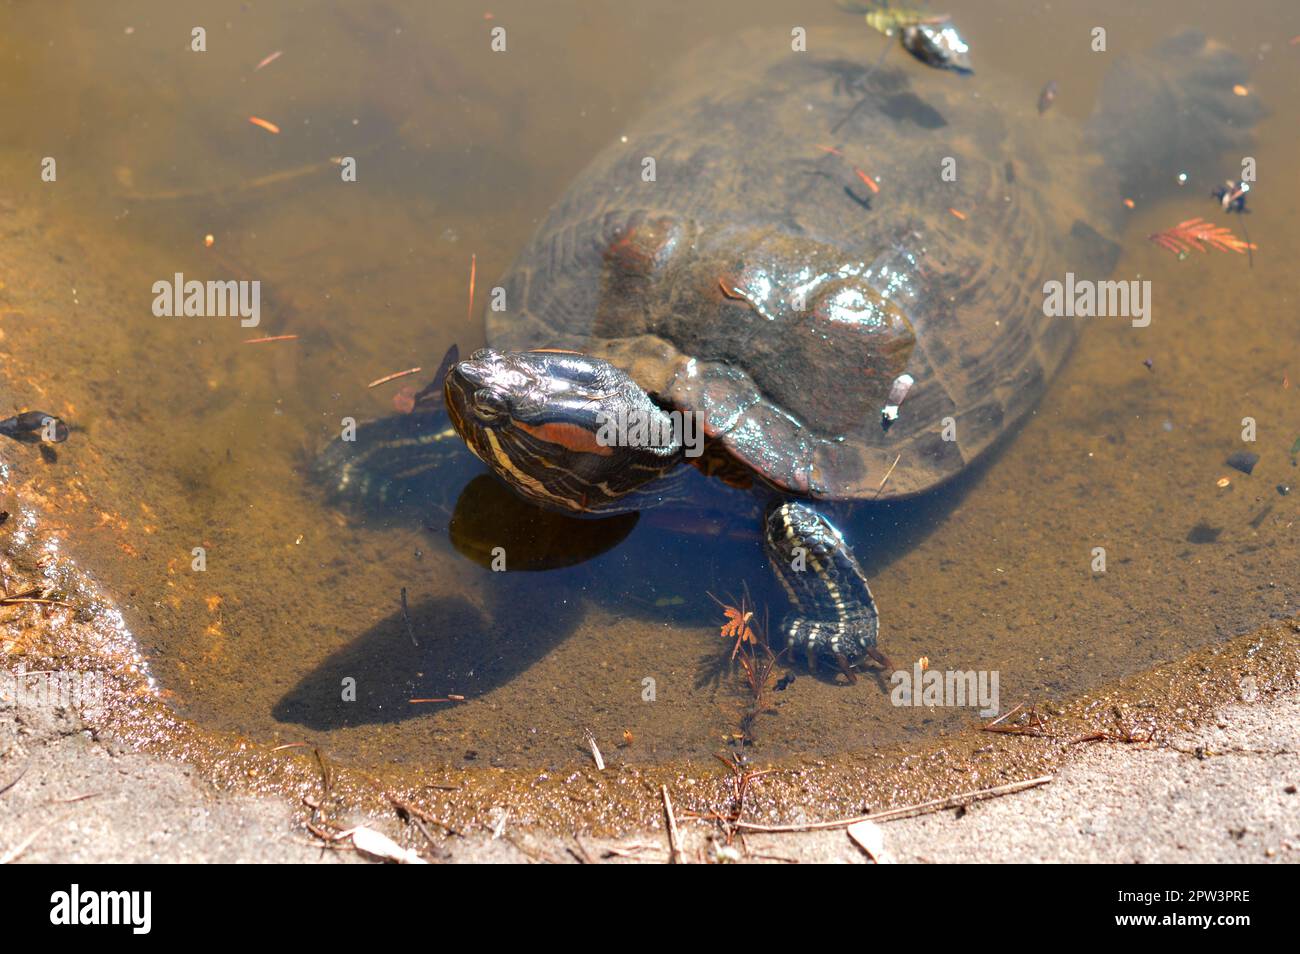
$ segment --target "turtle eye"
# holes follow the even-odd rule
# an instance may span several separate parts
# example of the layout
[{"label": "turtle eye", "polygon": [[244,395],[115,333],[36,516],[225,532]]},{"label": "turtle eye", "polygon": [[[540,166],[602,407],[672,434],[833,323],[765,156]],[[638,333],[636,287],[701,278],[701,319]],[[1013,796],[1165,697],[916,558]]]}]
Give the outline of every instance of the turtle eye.
[{"label": "turtle eye", "polygon": [[476,415],[480,420],[486,423],[492,423],[507,415],[508,409],[504,398],[498,391],[488,388],[482,388],[475,391],[473,397],[473,408]]}]

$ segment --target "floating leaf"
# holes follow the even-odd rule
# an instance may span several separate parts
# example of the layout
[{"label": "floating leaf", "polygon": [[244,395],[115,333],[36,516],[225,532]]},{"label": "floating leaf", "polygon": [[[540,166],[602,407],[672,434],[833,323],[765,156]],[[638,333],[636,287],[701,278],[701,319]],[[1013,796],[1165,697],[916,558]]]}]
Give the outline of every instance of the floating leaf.
[{"label": "floating leaf", "polygon": [[892,36],[905,27],[930,22],[942,22],[947,16],[933,16],[919,9],[903,6],[895,6],[888,0],[880,0],[876,3],[869,0],[840,0],[838,6],[847,12],[864,14],[865,20],[870,27],[883,35]]},{"label": "floating leaf", "polygon": [[742,598],[739,608],[726,604],[709,594],[722,609],[727,620],[720,628],[720,635],[724,638],[735,638],[735,644],[731,658],[734,660],[743,644],[758,645],[757,637],[749,624],[754,615],[754,611],[747,606],[747,599]]},{"label": "floating leaf", "polygon": [[1237,238],[1230,229],[1212,224],[1198,217],[1184,221],[1169,229],[1149,235],[1148,239],[1180,256],[1191,250],[1206,252],[1211,249],[1241,253],[1258,247],[1254,244]]}]

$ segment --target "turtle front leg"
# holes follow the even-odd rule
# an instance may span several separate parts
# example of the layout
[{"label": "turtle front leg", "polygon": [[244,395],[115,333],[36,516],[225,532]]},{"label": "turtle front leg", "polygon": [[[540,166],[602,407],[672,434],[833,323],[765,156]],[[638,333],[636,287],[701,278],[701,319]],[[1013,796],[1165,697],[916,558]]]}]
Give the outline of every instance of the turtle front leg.
[{"label": "turtle front leg", "polygon": [[774,502],[768,509],[765,521],[766,550],[774,571],[791,601],[793,611],[782,625],[786,645],[793,656],[801,653],[811,671],[822,661],[853,678],[851,668],[870,659],[886,669],[893,668],[878,646],[879,615],[865,575],[837,528],[807,503],[789,500]]}]

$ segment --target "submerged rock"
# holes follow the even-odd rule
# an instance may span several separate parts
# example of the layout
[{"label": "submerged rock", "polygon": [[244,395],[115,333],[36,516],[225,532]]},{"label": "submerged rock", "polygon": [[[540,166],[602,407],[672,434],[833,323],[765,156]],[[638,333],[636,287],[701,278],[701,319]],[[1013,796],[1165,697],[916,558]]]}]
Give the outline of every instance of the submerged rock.
[{"label": "submerged rock", "polygon": [[1259,460],[1259,455],[1252,452],[1237,452],[1228,457],[1226,461],[1227,465],[1235,469],[1248,475],[1252,473],[1253,469]]}]

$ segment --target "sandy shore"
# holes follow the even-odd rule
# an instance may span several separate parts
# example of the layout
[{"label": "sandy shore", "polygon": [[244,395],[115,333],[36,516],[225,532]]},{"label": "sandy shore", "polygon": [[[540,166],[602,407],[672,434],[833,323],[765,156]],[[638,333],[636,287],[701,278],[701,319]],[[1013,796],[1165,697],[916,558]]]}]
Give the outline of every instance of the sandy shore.
[{"label": "sandy shore", "polygon": [[[1076,746],[1077,755],[1047,785],[953,809],[881,824],[888,853],[900,862],[1300,862],[1300,694],[1294,691],[1220,708],[1217,718],[1192,731],[1173,735],[1158,746],[1106,743]],[[356,851],[323,849],[287,800],[222,793],[187,765],[129,751],[109,738],[98,738],[69,709],[0,709],[0,802],[0,857],[22,862],[343,862],[363,859]],[[494,839],[485,818],[483,829],[428,842],[412,841],[431,861],[601,861],[616,847],[648,862],[668,858],[665,831],[650,831],[614,839],[575,838],[506,828]],[[803,833],[746,835],[747,860],[861,862],[868,860],[842,830]],[[717,860],[722,838],[710,823],[681,821],[681,845],[685,860]],[[401,836],[401,822],[391,816],[349,819]]]}]

